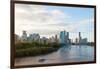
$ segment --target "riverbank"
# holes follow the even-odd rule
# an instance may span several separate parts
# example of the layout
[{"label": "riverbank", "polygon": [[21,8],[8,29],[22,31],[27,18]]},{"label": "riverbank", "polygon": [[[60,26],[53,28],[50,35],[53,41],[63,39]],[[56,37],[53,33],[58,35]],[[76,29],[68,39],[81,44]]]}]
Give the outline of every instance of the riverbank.
[{"label": "riverbank", "polygon": [[[24,57],[20,58],[16,58],[15,61],[15,66],[24,65],[36,65],[40,64],[38,65],[43,64],[51,64],[55,63],[53,64],[58,63],[64,63],[77,62],[92,61],[94,61],[94,46],[92,47],[93,46],[89,46],[85,45],[87,46],[83,46],[79,47],[78,45],[70,45],[72,46],[67,47],[69,46],[64,46],[60,48],[56,51],[45,55],[37,56]],[[41,63],[41,59],[46,59],[42,62]]]},{"label": "riverbank", "polygon": [[38,56],[48,54],[58,50],[60,48],[60,44],[54,43],[50,44],[52,43],[44,44],[36,42],[20,42],[15,44],[16,49],[16,53],[15,51],[16,55],[15,55],[18,59],[18,57],[22,57],[33,56]]}]

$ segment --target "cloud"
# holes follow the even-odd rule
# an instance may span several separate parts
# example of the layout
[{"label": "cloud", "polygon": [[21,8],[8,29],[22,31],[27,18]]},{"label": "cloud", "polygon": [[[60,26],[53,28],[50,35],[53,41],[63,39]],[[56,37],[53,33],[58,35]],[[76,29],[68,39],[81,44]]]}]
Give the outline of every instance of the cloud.
[{"label": "cloud", "polygon": [[62,12],[58,10],[54,10],[50,13],[52,13],[52,15],[55,15],[60,16],[58,15],[63,15],[63,12]]},{"label": "cloud", "polygon": [[[38,33],[43,36],[47,36],[47,37],[57,34],[59,34],[60,31],[65,30],[69,32],[73,32],[77,31],[81,26],[81,28],[85,25],[92,23],[94,23],[94,19],[86,19],[75,21],[70,20],[73,19],[73,16],[66,12],[66,14],[64,11],[54,8],[56,9],[48,10],[48,7],[47,6],[37,5],[30,5],[20,4],[16,4],[15,7],[15,33],[19,35],[21,35],[23,30],[26,30],[28,34],[33,33]],[[84,28],[83,31],[85,31]]]},{"label": "cloud", "polygon": [[[82,20],[74,22],[76,23],[71,25],[73,29],[73,31],[77,30],[78,29],[83,28],[83,30],[80,31],[84,32],[88,32],[85,30],[84,29],[85,27],[84,26],[90,25],[88,26],[93,25],[94,25],[93,22],[94,24],[94,19],[84,19]],[[87,29],[91,29],[91,27],[89,27],[85,29],[89,30]]]},{"label": "cloud", "polygon": [[[58,28],[54,27],[57,26],[58,23],[63,22],[63,18],[68,18],[70,17],[66,16],[68,14],[66,14],[62,11],[57,9],[51,10],[49,11],[47,8],[40,5],[28,5],[20,4],[16,4],[15,7],[15,33],[18,33],[22,31],[23,30],[29,30],[33,29],[34,32],[34,29],[41,30],[39,29],[46,30],[44,29],[48,30],[59,30],[59,28],[57,29]],[[49,26],[51,25],[54,25],[55,24],[55,26]]]}]

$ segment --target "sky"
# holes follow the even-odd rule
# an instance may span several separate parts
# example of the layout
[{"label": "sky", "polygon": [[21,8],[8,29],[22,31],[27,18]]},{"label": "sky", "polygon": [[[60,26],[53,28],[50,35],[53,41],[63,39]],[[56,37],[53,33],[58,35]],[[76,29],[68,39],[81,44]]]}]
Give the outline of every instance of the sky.
[{"label": "sky", "polygon": [[64,7],[53,6],[39,5],[17,4],[15,6],[15,34],[18,34],[20,36],[22,35],[22,31],[24,30],[27,31],[28,34],[37,33],[39,33],[41,37],[45,36],[46,37],[50,37],[56,35],[56,34],[59,35],[60,31],[66,30],[64,31],[69,32],[70,38],[73,39],[78,38],[78,32],[81,32],[82,37],[84,38],[88,38],[88,41],[94,41],[94,9],[92,8],[87,8],[71,7]]}]

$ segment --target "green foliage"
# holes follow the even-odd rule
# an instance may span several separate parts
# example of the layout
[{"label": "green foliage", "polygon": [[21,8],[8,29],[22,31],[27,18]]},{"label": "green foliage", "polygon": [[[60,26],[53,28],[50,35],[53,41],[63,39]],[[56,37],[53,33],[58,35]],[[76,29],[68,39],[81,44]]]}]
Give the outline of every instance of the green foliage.
[{"label": "green foliage", "polygon": [[23,42],[15,44],[16,48],[16,57],[22,57],[31,56],[35,56],[47,54],[58,50],[60,47],[60,45],[55,43],[44,44],[36,42],[24,42],[22,43]]}]

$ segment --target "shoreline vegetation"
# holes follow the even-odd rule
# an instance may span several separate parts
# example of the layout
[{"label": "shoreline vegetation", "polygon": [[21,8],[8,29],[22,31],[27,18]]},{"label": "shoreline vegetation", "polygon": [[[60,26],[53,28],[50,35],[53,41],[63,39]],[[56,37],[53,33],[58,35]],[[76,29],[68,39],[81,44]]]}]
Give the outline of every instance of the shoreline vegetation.
[{"label": "shoreline vegetation", "polygon": [[[19,42],[15,43],[15,50],[16,48],[15,53],[15,57],[17,58],[22,57],[35,56],[45,55],[56,51],[63,46],[61,46],[62,44],[54,42],[55,43],[41,43],[33,41],[31,42],[26,42],[28,41],[25,42]],[[85,45],[90,46],[94,46],[94,43],[88,43]],[[75,43],[71,44],[72,45],[80,45],[78,44],[73,44]],[[83,45],[84,45],[84,44],[83,43]]]},{"label": "shoreline vegetation", "polygon": [[51,53],[58,50],[61,46],[59,45],[61,44],[55,43],[50,43],[46,44],[35,42],[17,42],[19,43],[15,43],[15,49],[16,47],[15,56],[15,57],[19,58],[17,57],[22,57],[35,56],[43,55]]}]

